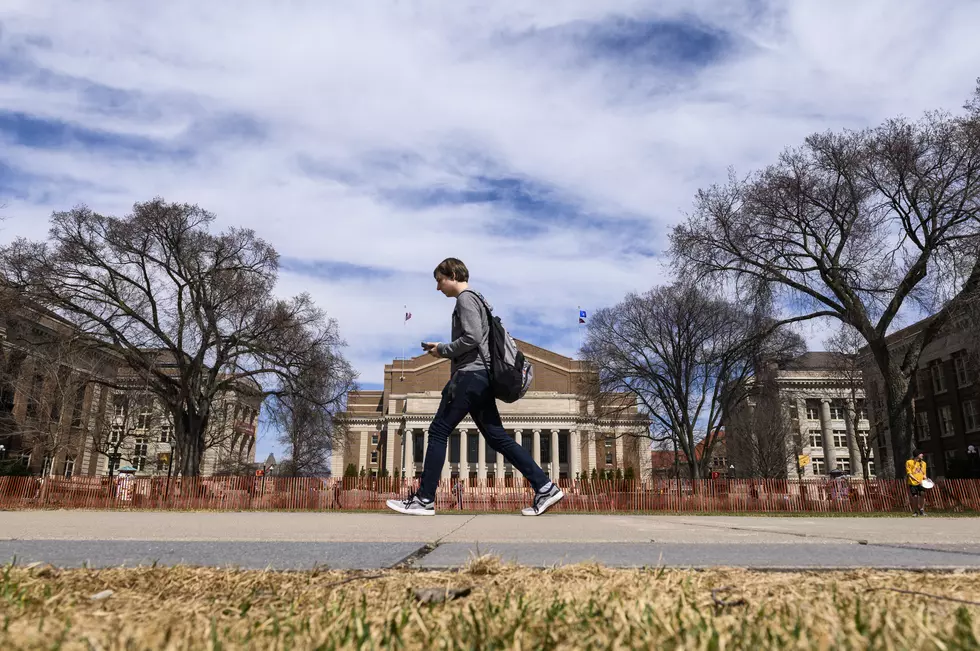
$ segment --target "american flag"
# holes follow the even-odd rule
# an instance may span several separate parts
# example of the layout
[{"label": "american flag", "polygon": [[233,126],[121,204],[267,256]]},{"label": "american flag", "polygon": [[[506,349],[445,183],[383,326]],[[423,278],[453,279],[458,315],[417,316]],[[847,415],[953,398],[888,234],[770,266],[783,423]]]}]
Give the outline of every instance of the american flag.
[{"label": "american flag", "polygon": [[406,311],[404,320],[407,322],[412,316],[411,312],[408,312]]}]

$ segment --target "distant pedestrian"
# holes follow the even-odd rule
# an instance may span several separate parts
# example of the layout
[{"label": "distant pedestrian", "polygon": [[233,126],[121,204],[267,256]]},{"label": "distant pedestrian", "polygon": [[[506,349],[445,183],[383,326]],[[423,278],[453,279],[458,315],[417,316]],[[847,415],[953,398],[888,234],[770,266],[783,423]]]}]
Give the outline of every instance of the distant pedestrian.
[{"label": "distant pedestrian", "polygon": [[914,516],[924,516],[924,493],[925,489],[922,485],[922,481],[927,477],[927,465],[924,459],[924,454],[920,452],[906,462],[906,472],[911,501],[911,506]]},{"label": "distant pedestrian", "polygon": [[[448,258],[439,264],[433,272],[437,289],[447,297],[457,299],[452,316],[452,341],[448,343],[422,342],[422,348],[433,357],[452,359],[450,380],[442,391],[442,400],[429,429],[428,447],[424,455],[422,480],[420,490],[405,500],[388,500],[388,507],[401,513],[413,515],[433,515],[436,489],[446,458],[446,448],[449,435],[468,413],[491,448],[499,453],[528,479],[534,490],[533,504],[522,510],[522,515],[539,516],[563,498],[565,494],[544,472],[525,449],[507,434],[502,424],[489,374],[492,369],[490,343],[494,326],[491,320],[492,308],[480,294],[469,288],[469,272],[463,262],[454,258]],[[523,390],[530,377],[525,368]],[[505,343],[513,343],[508,336]]]}]

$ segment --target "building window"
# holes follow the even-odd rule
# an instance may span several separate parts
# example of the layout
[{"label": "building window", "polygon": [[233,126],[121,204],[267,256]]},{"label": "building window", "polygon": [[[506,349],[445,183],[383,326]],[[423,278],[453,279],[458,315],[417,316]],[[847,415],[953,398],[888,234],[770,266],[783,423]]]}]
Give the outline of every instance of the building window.
[{"label": "building window", "polygon": [[857,433],[860,448],[863,450],[868,450],[868,444],[869,430],[859,430]]},{"label": "building window", "polygon": [[846,430],[834,430],[833,434],[834,448],[845,449],[847,448],[847,439]]},{"label": "building window", "polygon": [[812,429],[809,432],[809,446],[812,448],[817,448],[822,447],[822,434],[820,430]]},{"label": "building window", "polygon": [[806,418],[809,420],[820,420],[819,408],[815,405],[807,404],[806,409]]},{"label": "building window", "polygon": [[53,457],[47,453],[43,458],[42,476],[45,477],[49,476],[52,473]]},{"label": "building window", "polygon": [[136,426],[135,429],[142,432],[146,432],[150,429],[152,417],[152,405],[144,405],[141,409],[137,416]]},{"label": "building window", "polygon": [[161,424],[160,437],[160,443],[172,443],[174,439],[174,427],[173,423],[168,421]]},{"label": "building window", "polygon": [[613,441],[607,440],[605,443],[605,464],[608,466],[613,464],[614,455],[613,446]]},{"label": "building window", "polygon": [[954,358],[954,363],[958,387],[963,387],[969,385],[971,382],[968,366],[968,361],[965,355],[960,355]]},{"label": "building window", "polygon": [[845,410],[844,406],[838,405],[833,405],[830,407],[831,419],[834,420],[843,420],[845,417]]},{"label": "building window", "polygon": [[966,431],[971,432],[980,428],[980,419],[978,419],[976,400],[969,400],[964,402],[962,407],[963,411],[964,423]]},{"label": "building window", "polygon": [[858,421],[864,421],[868,420],[868,413],[866,407],[862,405],[856,409],[856,416]]},{"label": "building window", "polygon": [[379,435],[376,431],[371,434],[371,445],[378,445],[379,439]]},{"label": "building window", "polygon": [[40,374],[36,374],[33,379],[32,387],[30,393],[27,397],[27,416],[34,419],[38,416],[40,408],[41,394],[43,390],[44,382],[44,376]]},{"label": "building window", "polygon": [[946,405],[939,408],[939,419],[940,437],[948,437],[953,435],[954,431],[952,407],[948,405]]},{"label": "building window", "polygon": [[143,471],[145,467],[148,450],[148,438],[143,436],[135,438],[135,441],[133,457],[133,466],[139,471]]},{"label": "building window", "polygon": [[926,412],[918,412],[916,415],[916,432],[918,441],[925,441],[930,439],[928,415]]},{"label": "building window", "polygon": [[868,467],[868,472],[869,476],[874,476],[875,474],[875,468],[874,461],[870,459],[867,463]]},{"label": "building window", "polygon": [[371,451],[371,463],[373,464],[377,464],[378,462],[378,450],[376,449]]},{"label": "building window", "polygon": [[82,426],[83,418],[83,408],[86,392],[86,387],[84,384],[77,389],[72,411],[72,417],[71,426],[77,428]]},{"label": "building window", "polygon": [[924,370],[920,370],[915,373],[916,394],[918,398],[923,398],[927,396],[926,385],[927,380],[926,378],[926,374]]},{"label": "building window", "polygon": [[837,460],[838,468],[849,475],[851,470],[850,462],[850,458],[843,458]]},{"label": "building window", "polygon": [[64,477],[68,478],[72,477],[75,463],[75,456],[67,456],[65,460],[64,473]]},{"label": "building window", "polygon": [[945,379],[942,366],[940,362],[936,362],[930,365],[930,369],[933,385],[934,393],[938,394],[943,392],[946,390]]},{"label": "building window", "polygon": [[824,475],[825,471],[824,458],[811,458],[811,468],[814,475]]},{"label": "building window", "polygon": [[946,450],[944,454],[945,468],[945,474],[948,475],[955,464],[958,457],[957,450]]},{"label": "building window", "polygon": [[115,473],[118,469],[120,467],[121,455],[117,454],[109,455],[108,472],[111,474]]}]

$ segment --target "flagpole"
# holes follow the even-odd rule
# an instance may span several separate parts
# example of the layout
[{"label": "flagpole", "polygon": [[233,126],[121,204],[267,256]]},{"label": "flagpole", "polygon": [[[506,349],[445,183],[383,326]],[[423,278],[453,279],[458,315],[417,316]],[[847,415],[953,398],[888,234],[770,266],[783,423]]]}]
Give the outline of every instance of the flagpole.
[{"label": "flagpole", "polygon": [[404,371],[406,351],[406,347],[405,334],[404,332],[407,328],[407,317],[408,313],[407,309],[407,305],[404,306],[403,325],[403,346],[402,367],[402,371],[400,377],[400,381],[404,381]]}]

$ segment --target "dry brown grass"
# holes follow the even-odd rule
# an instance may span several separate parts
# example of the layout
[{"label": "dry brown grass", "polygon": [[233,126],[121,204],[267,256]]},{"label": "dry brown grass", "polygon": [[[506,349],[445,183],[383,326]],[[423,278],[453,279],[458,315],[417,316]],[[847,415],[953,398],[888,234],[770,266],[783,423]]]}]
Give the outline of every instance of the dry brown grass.
[{"label": "dry brown grass", "polygon": [[[0,649],[319,649],[352,648],[459,649],[483,648],[552,649],[958,649],[978,649],[977,606],[894,592],[893,588],[980,602],[980,574],[885,572],[762,573],[739,570],[615,570],[589,564],[540,571],[506,565],[493,558],[480,558],[458,573],[397,570],[367,573],[333,571],[305,572],[240,571],[186,568],[96,569],[8,568],[0,576]],[[419,605],[412,590],[426,587],[473,588],[468,596],[439,605]],[[111,589],[110,597],[92,601],[91,595]]]}]

